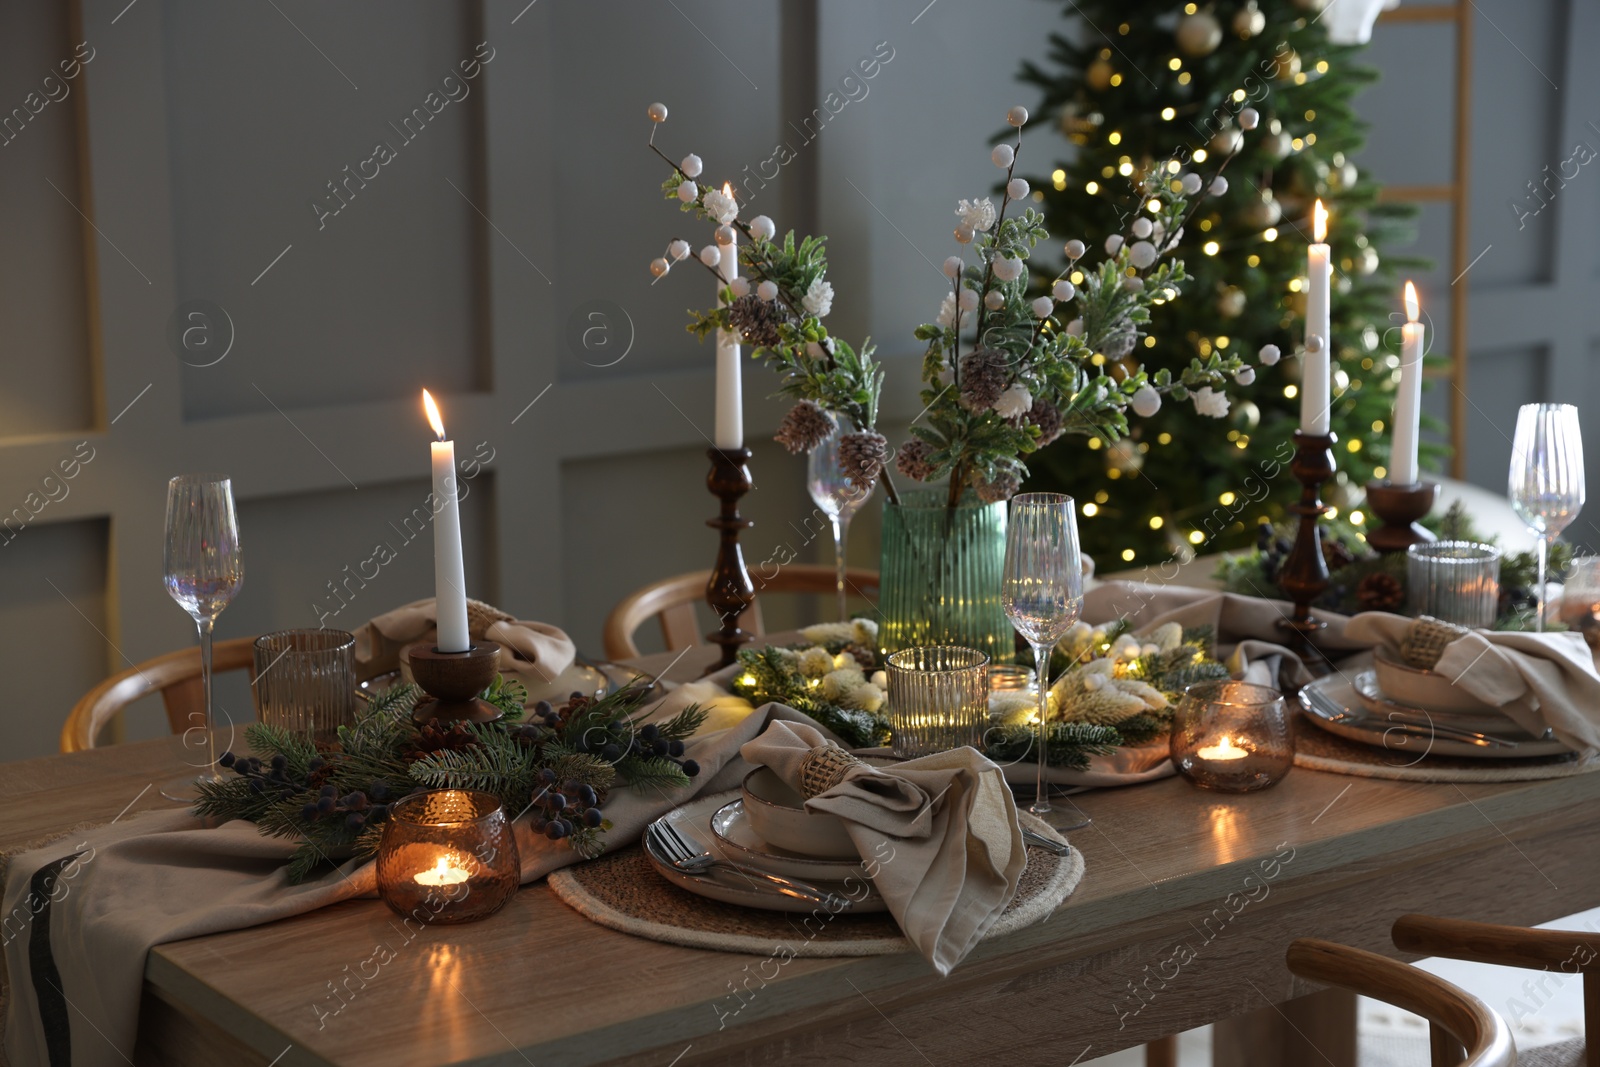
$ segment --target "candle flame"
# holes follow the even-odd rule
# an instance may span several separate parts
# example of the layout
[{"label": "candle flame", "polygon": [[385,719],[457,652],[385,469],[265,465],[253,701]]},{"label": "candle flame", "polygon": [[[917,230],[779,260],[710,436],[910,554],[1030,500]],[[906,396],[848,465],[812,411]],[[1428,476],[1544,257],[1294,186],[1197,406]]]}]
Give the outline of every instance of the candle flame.
[{"label": "candle flame", "polygon": [[436,865],[431,873],[435,875],[441,880],[449,876],[451,872],[451,868],[448,864],[445,858],[442,856],[437,859]]},{"label": "candle flame", "polygon": [[731,187],[731,182],[725,181],[722,191],[724,195],[730,198],[734,198],[734,193]]},{"label": "candle flame", "polygon": [[446,435],[439,410],[434,400],[426,389],[422,389],[422,397],[424,406],[429,423],[440,441],[446,440]]},{"label": "candle flame", "polygon": [[1319,198],[1315,203],[1313,212],[1314,230],[1314,238],[1317,243],[1323,243],[1326,239],[1328,212]]},{"label": "candle flame", "polygon": [[1405,305],[1408,321],[1415,324],[1419,320],[1420,306],[1416,290],[1412,281],[1408,280],[1405,285],[1404,296]]}]

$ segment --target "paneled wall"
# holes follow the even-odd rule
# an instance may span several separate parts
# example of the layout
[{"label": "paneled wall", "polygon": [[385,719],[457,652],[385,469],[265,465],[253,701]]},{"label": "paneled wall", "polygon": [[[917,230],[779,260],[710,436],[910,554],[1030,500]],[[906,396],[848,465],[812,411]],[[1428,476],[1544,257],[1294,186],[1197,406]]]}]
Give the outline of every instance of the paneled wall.
[{"label": "paneled wall", "polygon": [[[1031,101],[1011,75],[1062,24],[1060,8],[1037,0],[775,3],[661,0],[213,4],[195,0],[23,0],[0,8],[0,112],[23,107],[0,148],[0,509],[23,515],[0,539],[0,663],[13,698],[0,715],[7,758],[50,752],[69,704],[101,676],[193,640],[192,626],[160,587],[165,478],[181,470],[218,469],[234,476],[247,562],[244,591],[218,622],[222,638],[299,625],[349,626],[430,591],[430,539],[408,540],[399,526],[428,490],[420,387],[435,390],[461,455],[488,457],[462,508],[471,591],[521,615],[563,624],[593,653],[609,605],[646,580],[709,565],[713,545],[703,481],[711,412],[710,352],[682,330],[685,308],[710,296],[704,272],[679,270],[654,285],[644,266],[675,236],[706,240],[654,192],[664,167],[646,148],[645,104],[663,99],[673,111],[657,140],[670,157],[699,152],[710,176],[740,182],[751,209],[832,237],[836,332],[875,339],[890,366],[885,425],[899,429],[917,413],[913,327],[937,310],[954,199],[986,191],[995,178],[984,148],[1006,105]],[[1472,287],[1474,432],[1468,470],[1488,485],[1503,479],[1509,413],[1522,398],[1587,398],[1593,337],[1593,201],[1588,170],[1522,230],[1505,203],[1587,133],[1581,102],[1597,95],[1577,56],[1600,40],[1595,13],[1578,4],[1483,0],[1476,59],[1474,242],[1494,246],[1459,284]],[[1388,76],[1363,99],[1375,125],[1368,163],[1397,182],[1441,181],[1449,156],[1448,30],[1381,27],[1371,57]],[[756,454],[747,554],[759,562],[783,544],[824,560],[829,547],[808,536],[803,464],[769,442],[783,405],[763,398],[771,377],[747,371],[747,429]],[[877,75],[840,93],[850,102],[819,124],[814,111],[866,57],[880,59]],[[877,516],[863,514],[851,539],[854,562],[875,563]],[[1422,249],[1443,260],[1444,217],[1435,207],[1424,216]],[[397,557],[359,586],[345,580],[382,543]],[[165,728],[156,707],[129,715],[128,737]],[[782,626],[821,606],[770,607],[768,621]],[[242,685],[224,690],[230,713],[249,715]]]}]

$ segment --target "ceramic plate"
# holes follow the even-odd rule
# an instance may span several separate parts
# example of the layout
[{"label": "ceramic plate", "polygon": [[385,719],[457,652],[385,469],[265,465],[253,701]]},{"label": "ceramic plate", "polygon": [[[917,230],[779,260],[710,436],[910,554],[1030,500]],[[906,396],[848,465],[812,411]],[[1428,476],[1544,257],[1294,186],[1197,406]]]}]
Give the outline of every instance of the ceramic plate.
[{"label": "ceramic plate", "polygon": [[[736,872],[720,871],[714,874],[691,874],[680,871],[655,852],[648,834],[641,840],[646,856],[662,877],[691,893],[722,902],[770,911],[809,913],[822,905],[797,899],[763,888],[758,881],[754,887],[740,883]],[[721,809],[741,801],[736,793],[724,793],[693,800],[662,817],[662,821],[670,822],[685,838],[727,859],[760,869],[745,853],[724,846],[711,829],[711,818]],[[887,904],[864,878],[845,884],[843,879],[821,879],[773,870],[791,877],[798,877],[822,889],[855,900],[847,914],[867,914],[887,911]],[[864,885],[871,895],[862,898]]]},{"label": "ceramic plate", "polygon": [[1391,711],[1403,712],[1411,716],[1428,716],[1439,723],[1508,738],[1519,742],[1537,740],[1502,713],[1494,711],[1474,713],[1426,710],[1401,703],[1386,696],[1381,690],[1375,670],[1369,669],[1354,674],[1350,682],[1355,695],[1368,712],[1380,717]]},{"label": "ceramic plate", "polygon": [[[1436,737],[1415,736],[1390,729],[1392,725],[1380,716],[1370,715],[1359,699],[1350,681],[1337,674],[1316,679],[1300,691],[1299,702],[1308,720],[1320,728],[1345,739],[1411,756],[1434,755],[1473,759],[1509,759],[1566,755],[1571,751],[1557,741],[1522,740],[1513,748],[1487,747]],[[1332,722],[1310,703],[1310,691],[1317,691],[1357,718],[1353,721]]]},{"label": "ceramic plate", "polygon": [[767,843],[756,833],[745,813],[743,799],[726,803],[711,816],[710,829],[721,851],[759,869],[811,882],[819,880],[842,881],[847,877],[866,878],[858,857],[847,860],[817,858],[789,852]]}]

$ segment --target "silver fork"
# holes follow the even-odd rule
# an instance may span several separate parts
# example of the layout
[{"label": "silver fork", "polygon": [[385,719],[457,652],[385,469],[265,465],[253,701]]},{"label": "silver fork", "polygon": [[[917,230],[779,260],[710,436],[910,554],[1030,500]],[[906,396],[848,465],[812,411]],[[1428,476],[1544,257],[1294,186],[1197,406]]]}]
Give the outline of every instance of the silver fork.
[{"label": "silver fork", "polygon": [[672,866],[686,873],[698,873],[712,869],[732,870],[745,878],[764,883],[780,894],[823,904],[836,911],[849,909],[851,902],[848,898],[821,889],[806,882],[787,878],[717,857],[708,850],[696,848],[668,821],[661,819],[648,824],[646,832],[661,854]]},{"label": "silver fork", "polygon": [[1321,716],[1330,721],[1353,724],[1382,725],[1386,732],[1395,731],[1418,737],[1433,737],[1476,745],[1480,747],[1517,748],[1517,742],[1506,738],[1408,716],[1401,712],[1393,711],[1387,713],[1383,719],[1358,715],[1344,708],[1323,693],[1314,690],[1304,691]]}]

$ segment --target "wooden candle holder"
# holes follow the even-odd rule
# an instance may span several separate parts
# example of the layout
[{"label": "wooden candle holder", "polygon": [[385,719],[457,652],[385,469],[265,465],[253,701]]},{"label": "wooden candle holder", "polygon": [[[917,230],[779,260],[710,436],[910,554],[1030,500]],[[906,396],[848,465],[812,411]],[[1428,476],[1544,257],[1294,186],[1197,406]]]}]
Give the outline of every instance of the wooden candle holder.
[{"label": "wooden candle holder", "polygon": [[499,647],[493,643],[475,644],[464,652],[441,652],[428,640],[407,645],[403,652],[414,680],[433,699],[419,702],[412,712],[412,719],[418,726],[438,719],[448,726],[456,722],[488,723],[501,719],[503,711],[477,696],[493,682],[497,674]]},{"label": "wooden candle holder", "polygon": [[1372,480],[1366,486],[1368,511],[1382,520],[1382,526],[1367,533],[1367,543],[1381,553],[1404,552],[1413,544],[1433,542],[1436,536],[1416,522],[1431,512],[1437,500],[1439,489],[1436,483],[1422,482],[1402,486],[1385,480]]},{"label": "wooden candle holder", "polygon": [[1300,516],[1294,544],[1279,569],[1278,585],[1294,606],[1294,615],[1278,621],[1278,627],[1289,631],[1289,647],[1302,657],[1308,668],[1314,668],[1310,654],[1315,651],[1313,636],[1327,625],[1311,616],[1310,605],[1329,589],[1330,579],[1321,544],[1320,519],[1328,510],[1319,495],[1320,485],[1335,474],[1333,447],[1337,442],[1336,434],[1315,435],[1296,430],[1294,434],[1296,452],[1290,470],[1303,487],[1300,500],[1287,509]]},{"label": "wooden candle holder", "polygon": [[707,520],[707,525],[720,531],[718,554],[707,589],[707,602],[721,623],[720,628],[706,635],[708,640],[722,647],[721,659],[709,670],[715,670],[736,663],[738,649],[754,636],[740,628],[740,617],[755,601],[754,586],[747,571],[738,539],[741,530],[754,524],[739,515],[738,502],[751,488],[753,483],[746,464],[753,454],[747,447],[729,451],[708,448],[711,465],[706,487],[722,501],[718,517]]}]

